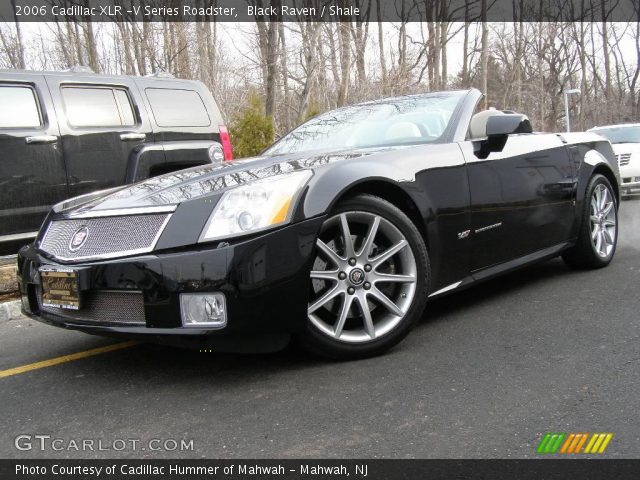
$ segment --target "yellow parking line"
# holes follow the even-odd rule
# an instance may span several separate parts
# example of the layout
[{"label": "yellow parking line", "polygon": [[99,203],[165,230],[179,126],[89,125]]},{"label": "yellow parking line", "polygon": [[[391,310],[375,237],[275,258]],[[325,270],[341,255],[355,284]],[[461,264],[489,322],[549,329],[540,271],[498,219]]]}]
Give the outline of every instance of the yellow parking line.
[{"label": "yellow parking line", "polygon": [[96,348],[54,358],[21,366],[5,370],[0,371],[0,378],[12,376],[35,370],[53,366],[81,359],[130,347],[135,345],[139,342],[132,341],[128,341]]}]

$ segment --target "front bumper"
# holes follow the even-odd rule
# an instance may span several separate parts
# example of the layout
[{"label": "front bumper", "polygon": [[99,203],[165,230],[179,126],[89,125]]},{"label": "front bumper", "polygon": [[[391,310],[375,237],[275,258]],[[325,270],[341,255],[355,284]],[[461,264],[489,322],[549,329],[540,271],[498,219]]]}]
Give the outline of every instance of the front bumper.
[{"label": "front bumper", "polygon": [[640,167],[633,165],[620,167],[620,189],[621,195],[636,195],[640,194]]},{"label": "front bumper", "polygon": [[[320,217],[281,228],[232,245],[197,245],[184,250],[167,251],[105,261],[66,265],[80,270],[80,296],[111,295],[129,293],[141,296],[142,324],[126,324],[131,315],[127,305],[109,305],[109,314],[101,318],[100,309],[91,320],[71,318],[65,312],[41,306],[39,269],[43,266],[62,266],[47,258],[32,245],[22,249],[18,256],[18,276],[24,314],[37,320],[60,327],[83,331],[88,333],[199,348],[212,348],[219,351],[274,351],[285,347],[293,333],[303,328],[307,312],[309,277],[317,233],[322,222]],[[197,292],[222,292],[226,298],[227,325],[223,328],[182,326],[179,294]]]}]

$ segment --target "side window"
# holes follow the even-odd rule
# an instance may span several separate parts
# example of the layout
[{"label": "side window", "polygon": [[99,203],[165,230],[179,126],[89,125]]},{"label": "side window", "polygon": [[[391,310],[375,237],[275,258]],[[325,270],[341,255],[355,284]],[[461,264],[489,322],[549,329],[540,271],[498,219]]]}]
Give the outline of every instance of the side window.
[{"label": "side window", "polygon": [[106,87],[73,87],[63,86],[61,91],[68,122],[72,127],[111,127],[134,126],[136,122],[131,102],[127,93],[124,89],[115,89]]},{"label": "side window", "polygon": [[0,128],[30,128],[42,126],[42,121],[36,97],[35,91],[30,86],[0,85]]},{"label": "side window", "polygon": [[120,112],[122,121],[122,125],[128,126],[132,126],[136,123],[134,114],[133,110],[129,96],[125,90],[114,90],[114,91]]},{"label": "side window", "polygon": [[199,94],[193,90],[175,89],[147,88],[146,94],[150,104],[157,124],[162,127],[205,127],[212,124],[203,101]]}]

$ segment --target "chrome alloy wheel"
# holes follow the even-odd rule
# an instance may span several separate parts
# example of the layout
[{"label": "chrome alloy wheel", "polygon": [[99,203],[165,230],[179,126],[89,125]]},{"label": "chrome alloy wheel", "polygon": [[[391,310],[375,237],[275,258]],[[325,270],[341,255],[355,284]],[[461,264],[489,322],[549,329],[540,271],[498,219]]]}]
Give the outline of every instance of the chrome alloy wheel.
[{"label": "chrome alloy wheel", "polygon": [[308,318],[319,331],[335,340],[347,343],[359,343],[375,340],[393,330],[402,320],[411,306],[416,288],[417,270],[416,261],[409,242],[397,227],[381,216],[366,211],[350,211],[335,215],[326,221],[316,242],[317,254],[310,276],[312,283],[312,295],[308,310]]},{"label": "chrome alloy wheel", "polygon": [[615,245],[617,224],[617,217],[614,199],[609,189],[604,184],[598,184],[595,188],[592,195],[590,208],[591,240],[596,252],[601,258],[607,258],[611,253]]}]

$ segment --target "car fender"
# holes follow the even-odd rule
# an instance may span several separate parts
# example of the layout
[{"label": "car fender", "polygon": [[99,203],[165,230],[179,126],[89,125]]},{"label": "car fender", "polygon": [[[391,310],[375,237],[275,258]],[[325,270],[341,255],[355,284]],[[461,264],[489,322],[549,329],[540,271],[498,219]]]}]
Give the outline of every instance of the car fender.
[{"label": "car fender", "polygon": [[[316,171],[309,185],[301,205],[303,218],[308,218],[329,213],[337,203],[350,191],[361,191],[363,186],[368,183],[387,183],[391,188],[395,187],[401,189],[415,202],[413,195],[421,195],[421,201],[424,201],[425,192],[420,192],[413,175],[393,164],[382,164],[378,161],[366,159],[362,161],[353,160],[332,168],[327,168]],[[367,176],[363,178],[363,172],[367,172]]]}]

